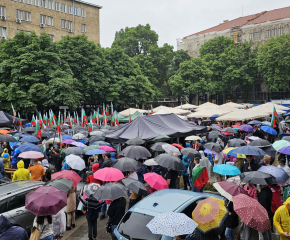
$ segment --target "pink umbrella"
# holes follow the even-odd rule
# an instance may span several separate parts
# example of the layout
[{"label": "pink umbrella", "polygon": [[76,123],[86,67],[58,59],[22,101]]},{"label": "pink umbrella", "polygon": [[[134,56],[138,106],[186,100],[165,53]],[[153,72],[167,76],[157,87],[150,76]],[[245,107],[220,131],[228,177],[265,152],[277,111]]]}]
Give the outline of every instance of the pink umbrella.
[{"label": "pink umbrella", "polygon": [[69,170],[62,170],[62,171],[55,173],[51,175],[51,179],[64,178],[74,181],[72,185],[73,186],[77,186],[77,185],[81,180],[82,179],[75,171]]},{"label": "pink umbrella", "polygon": [[75,142],[77,142],[71,139],[64,139],[63,138],[62,143],[71,144]]},{"label": "pink umbrella", "polygon": [[166,180],[161,176],[155,173],[148,173],[144,174],[144,179],[151,187],[152,188],[158,190],[164,189],[168,189],[169,188]]},{"label": "pink umbrella", "polygon": [[75,142],[77,141],[73,142],[70,144],[81,148],[85,148],[88,146],[80,142]]},{"label": "pink umbrella", "polygon": [[20,153],[19,156],[20,158],[29,159],[34,159],[43,158],[44,156],[44,154],[40,152],[34,151],[28,151],[26,152]]},{"label": "pink umbrella", "polygon": [[95,179],[98,179],[102,181],[115,182],[120,180],[124,178],[124,176],[122,172],[118,169],[109,167],[105,167],[95,172],[93,175]]},{"label": "pink umbrella", "polygon": [[104,145],[99,148],[107,152],[112,151],[117,151],[115,149],[109,146]]}]

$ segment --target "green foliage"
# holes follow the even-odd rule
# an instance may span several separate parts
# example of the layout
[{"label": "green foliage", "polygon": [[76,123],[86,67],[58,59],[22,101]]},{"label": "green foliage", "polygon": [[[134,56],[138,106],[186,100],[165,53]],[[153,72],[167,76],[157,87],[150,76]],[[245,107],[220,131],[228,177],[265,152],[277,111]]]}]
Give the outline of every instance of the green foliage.
[{"label": "green foliage", "polygon": [[219,36],[204,43],[200,48],[200,55],[203,56],[208,55],[206,54],[211,54],[215,56],[219,56],[221,54],[225,51],[225,49],[234,44],[234,41],[231,39],[223,36]]}]

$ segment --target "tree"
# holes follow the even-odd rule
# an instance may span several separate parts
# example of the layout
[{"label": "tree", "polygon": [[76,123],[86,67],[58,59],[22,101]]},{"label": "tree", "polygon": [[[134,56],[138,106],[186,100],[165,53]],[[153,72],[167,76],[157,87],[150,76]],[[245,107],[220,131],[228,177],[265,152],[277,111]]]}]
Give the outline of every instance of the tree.
[{"label": "tree", "polygon": [[208,55],[206,54],[211,54],[215,56],[219,56],[221,54],[225,51],[225,49],[234,44],[234,41],[230,38],[222,36],[221,36],[214,38],[204,43],[200,48],[200,55],[203,56]]}]

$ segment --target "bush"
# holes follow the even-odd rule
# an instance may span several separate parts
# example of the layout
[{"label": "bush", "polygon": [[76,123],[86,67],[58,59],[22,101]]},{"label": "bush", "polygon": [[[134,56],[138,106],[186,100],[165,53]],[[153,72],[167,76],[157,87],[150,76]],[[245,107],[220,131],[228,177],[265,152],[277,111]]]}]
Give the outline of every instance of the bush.
[{"label": "bush", "polygon": [[213,185],[212,183],[208,182],[207,182],[204,187],[204,190],[207,191],[212,191],[217,192],[217,191]]}]

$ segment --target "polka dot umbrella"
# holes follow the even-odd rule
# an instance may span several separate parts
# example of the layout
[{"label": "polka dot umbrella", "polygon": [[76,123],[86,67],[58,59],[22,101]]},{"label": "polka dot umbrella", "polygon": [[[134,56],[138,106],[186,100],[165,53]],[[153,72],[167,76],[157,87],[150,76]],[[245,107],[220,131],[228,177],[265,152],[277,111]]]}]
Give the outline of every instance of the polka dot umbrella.
[{"label": "polka dot umbrella", "polygon": [[263,233],[264,232],[271,228],[271,226],[267,211],[266,210],[258,201],[244,194],[240,194],[238,195],[233,197],[233,202],[234,210],[239,216],[244,223],[248,226],[258,231]]},{"label": "polka dot umbrella", "polygon": [[224,200],[218,198],[212,197],[210,197],[206,199],[199,202],[197,206],[193,212],[192,215],[193,220],[198,224],[198,228],[201,232],[205,234],[218,229],[221,228],[225,220],[228,215],[228,211],[226,207],[225,208],[225,204]]}]

